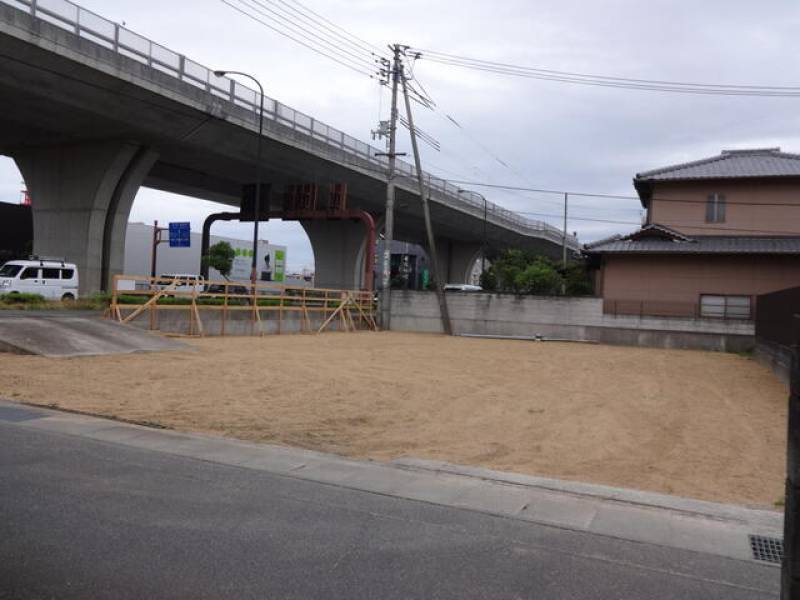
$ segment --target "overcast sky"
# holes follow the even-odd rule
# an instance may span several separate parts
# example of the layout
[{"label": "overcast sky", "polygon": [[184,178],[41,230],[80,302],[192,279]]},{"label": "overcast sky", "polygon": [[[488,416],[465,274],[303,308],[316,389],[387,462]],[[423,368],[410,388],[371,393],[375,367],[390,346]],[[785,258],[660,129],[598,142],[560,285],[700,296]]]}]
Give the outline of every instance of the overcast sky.
[{"label": "overcast sky", "polygon": [[[695,96],[579,86],[525,79],[513,79],[434,64],[423,59],[416,63],[415,75],[444,112],[463,124],[465,134],[438,114],[417,108],[418,125],[441,141],[442,151],[425,150],[425,169],[449,178],[542,188],[633,195],[631,178],[638,171],[717,154],[721,149],[772,146],[800,153],[800,99]],[[490,2],[455,0],[302,0],[304,4],[380,48],[391,42],[477,58],[552,69],[636,78],[759,85],[797,85],[798,31],[800,27],[800,5],[792,0],[703,0],[613,0],[593,2],[582,0],[497,0]],[[297,45],[234,11],[220,0],[168,2],[161,0],[83,0],[80,4],[208,67],[249,71],[260,78],[270,96],[367,142],[379,117],[388,118],[388,95],[373,81]],[[569,227],[583,242],[634,229],[642,214],[637,200],[575,198]],[[216,205],[144,189],[138,194],[130,220],[143,222],[190,220],[198,230],[206,214],[220,209]],[[556,196],[483,190],[490,200],[516,210],[553,216],[539,217],[561,227],[561,199]],[[292,223],[271,223],[264,228],[264,239],[289,246],[289,267],[295,269],[314,264],[311,249],[301,227]],[[21,177],[9,158],[0,158],[0,200],[18,202]],[[247,239],[250,226],[220,223],[214,232]],[[623,221],[619,224],[584,221],[580,218]],[[398,151],[410,150],[405,136]]]}]

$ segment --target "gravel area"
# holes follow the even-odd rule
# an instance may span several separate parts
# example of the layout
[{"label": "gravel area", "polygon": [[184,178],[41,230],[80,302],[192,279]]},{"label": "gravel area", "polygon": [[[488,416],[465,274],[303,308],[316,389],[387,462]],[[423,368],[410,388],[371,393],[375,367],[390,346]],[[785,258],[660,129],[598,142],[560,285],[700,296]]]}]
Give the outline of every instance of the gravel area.
[{"label": "gravel area", "polygon": [[176,429],[212,432],[249,440],[283,444],[384,461],[407,455],[545,476],[641,489],[703,499],[773,508],[783,494],[787,390],[770,372],[747,357],[731,354],[560,343],[492,340],[391,333],[329,334],[188,340],[192,350],[168,353],[59,359],[0,354],[0,397],[159,424]]}]

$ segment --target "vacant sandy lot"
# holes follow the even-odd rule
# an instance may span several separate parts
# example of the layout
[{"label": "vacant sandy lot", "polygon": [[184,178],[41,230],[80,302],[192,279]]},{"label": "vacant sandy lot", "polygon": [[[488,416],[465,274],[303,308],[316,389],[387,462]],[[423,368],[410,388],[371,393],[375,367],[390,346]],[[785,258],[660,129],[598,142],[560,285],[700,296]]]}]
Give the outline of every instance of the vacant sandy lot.
[{"label": "vacant sandy lot", "polygon": [[741,355],[555,343],[485,340],[409,334],[361,333],[253,338],[202,339],[190,342],[194,350],[177,353],[65,359],[0,355],[0,397],[156,423],[179,429],[214,432],[249,440],[272,442],[383,460],[403,456],[426,457],[546,476],[622,486],[713,500],[770,506],[782,496],[787,392],[769,371]]}]

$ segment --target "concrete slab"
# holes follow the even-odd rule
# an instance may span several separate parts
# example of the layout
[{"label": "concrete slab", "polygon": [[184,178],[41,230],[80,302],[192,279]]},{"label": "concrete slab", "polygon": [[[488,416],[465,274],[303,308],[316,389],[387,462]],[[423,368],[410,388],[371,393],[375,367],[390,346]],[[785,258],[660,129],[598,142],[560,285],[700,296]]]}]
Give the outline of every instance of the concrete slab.
[{"label": "concrete slab", "polygon": [[[760,533],[754,527],[734,526],[727,522],[709,521],[700,522],[696,519],[679,516],[675,516],[669,520],[669,546],[685,548],[704,553],[715,553],[715,549],[720,546],[724,546],[729,556],[747,560],[752,558],[748,534]],[[783,535],[765,531],[763,533],[779,537]]]},{"label": "concrete slab", "polygon": [[515,486],[497,485],[472,485],[455,501],[455,506],[488,512],[495,514],[499,514],[516,517],[529,506],[534,503],[536,494],[530,490]]},{"label": "concrete slab", "polygon": [[536,522],[570,529],[587,530],[597,514],[598,507],[596,502],[571,496],[566,494],[551,494],[544,492],[538,492],[533,500],[518,516],[522,518]]},{"label": "concrete slab", "polygon": [[93,421],[76,415],[61,414],[55,413],[42,418],[26,422],[27,427],[39,429],[67,435],[75,435],[89,437],[97,431],[108,428],[109,422],[98,419]]},{"label": "concrete slab", "polygon": [[52,357],[68,357],[125,353],[167,351],[189,349],[187,345],[175,340],[141,330],[130,326],[91,316],[41,316],[21,317],[17,315],[4,316],[0,311],[0,351]]},{"label": "concrete slab", "polygon": [[671,538],[669,523],[672,515],[667,513],[660,513],[651,509],[646,509],[616,504],[605,503],[598,506],[596,515],[588,527],[588,531],[619,538],[661,545],[667,545]]}]

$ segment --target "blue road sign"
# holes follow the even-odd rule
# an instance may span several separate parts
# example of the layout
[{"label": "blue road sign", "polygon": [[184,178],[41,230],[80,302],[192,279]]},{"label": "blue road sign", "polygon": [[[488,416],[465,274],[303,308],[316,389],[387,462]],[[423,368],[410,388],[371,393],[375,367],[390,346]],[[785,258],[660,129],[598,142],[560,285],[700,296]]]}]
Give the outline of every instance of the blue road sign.
[{"label": "blue road sign", "polygon": [[190,223],[186,222],[178,222],[176,223],[169,223],[169,241],[170,247],[191,247],[191,240]]}]

